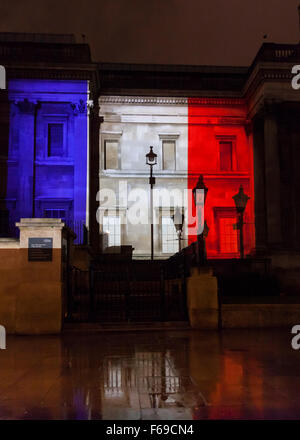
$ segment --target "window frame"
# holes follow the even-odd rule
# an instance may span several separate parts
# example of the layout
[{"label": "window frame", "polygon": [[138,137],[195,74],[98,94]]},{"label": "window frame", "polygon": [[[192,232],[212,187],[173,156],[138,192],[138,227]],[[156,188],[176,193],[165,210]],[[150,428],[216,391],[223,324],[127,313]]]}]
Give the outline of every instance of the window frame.
[{"label": "window frame", "polygon": [[[66,155],[65,135],[65,130],[64,123],[60,121],[48,121],[47,124],[47,140],[46,153],[46,157],[51,160],[52,159],[61,158],[66,157],[67,153]],[[50,126],[54,126],[52,125],[60,125],[62,128],[62,154],[60,155],[51,155],[49,154],[50,148],[49,150],[50,144],[50,140],[51,142],[50,135]]]},{"label": "window frame", "polygon": [[[164,225],[163,221],[164,219],[168,219],[172,225],[171,221],[172,222],[171,218],[168,217],[163,215],[161,218],[161,253],[165,255],[172,255],[176,254],[179,250],[178,235],[177,235],[175,226],[173,223],[174,231],[174,247],[172,242],[169,246],[173,246],[173,250],[171,252],[167,251],[164,250],[164,243],[165,245],[164,235],[163,230],[164,232]],[[166,246],[168,247],[169,245],[167,242]],[[167,238],[170,236],[168,233]],[[167,227],[170,225],[166,225]]]},{"label": "window frame", "polygon": [[[105,139],[104,142],[104,170],[109,170],[107,171],[114,170],[120,170],[120,159],[119,148],[119,144],[118,140],[110,139]],[[115,168],[108,168],[106,164],[107,160],[107,145],[108,143],[112,143],[117,144],[117,167]]]},{"label": "window frame", "polygon": [[[217,135],[216,137],[218,156],[218,164],[217,164],[219,172],[224,173],[232,173],[238,171],[238,167],[236,149],[236,136],[232,135]],[[232,147],[231,153],[232,155],[231,159],[232,165],[232,169],[229,171],[225,170],[221,170],[221,157],[220,144],[223,143],[231,143]]]},{"label": "window frame", "polygon": [[[110,247],[115,247],[122,246],[122,235],[123,237],[122,230],[122,220],[121,216],[117,213],[115,213],[113,214],[108,212],[106,215],[103,215],[102,220],[102,225],[101,223],[102,228],[102,232],[103,234],[107,234],[107,233],[104,228],[105,228],[104,223],[104,219],[107,218],[118,218],[119,220],[119,224],[120,232],[119,237],[120,235],[120,243],[118,244],[114,244],[110,245],[109,243],[109,239],[108,237],[107,246]],[[114,236],[115,238],[115,233]]]},{"label": "window frame", "polygon": [[[122,132],[100,131],[100,154],[101,164],[100,169],[104,172],[119,172],[121,169],[122,164],[121,159],[121,140]],[[117,142],[118,144],[118,168],[116,169],[106,168],[106,142],[108,141],[113,142]]]},{"label": "window frame", "polygon": [[[37,151],[37,160],[46,160],[47,162],[68,161],[68,162],[73,159],[70,157],[69,144],[69,138],[72,137],[72,133],[70,133],[69,118],[69,114],[51,114],[47,113],[42,115],[43,124],[43,128],[45,143],[39,153]],[[49,124],[63,124],[63,156],[48,156],[49,134]]]},{"label": "window frame", "polygon": [[[158,164],[160,165],[160,169],[162,172],[169,173],[174,173],[177,171],[178,157],[177,158],[178,152],[178,139],[180,135],[180,133],[159,133],[158,136],[159,136],[160,146],[160,153],[158,159]],[[174,169],[170,170],[166,169],[163,167],[164,163],[164,157],[163,144],[165,141],[168,142],[174,142]]]},{"label": "window frame", "polygon": [[232,219],[233,223],[233,225],[238,223],[237,222],[237,215],[235,207],[215,207],[214,210],[214,216],[216,232],[217,240],[217,245],[218,253],[225,256],[225,254],[227,258],[231,256],[234,257],[238,257],[239,255],[239,241],[238,230],[233,228],[233,231],[234,229],[236,233],[237,245],[237,252],[221,252],[221,238],[220,223],[220,219],[224,218],[228,218]]},{"label": "window frame", "polygon": [[[160,254],[162,256],[168,256],[173,255],[179,251],[179,247],[178,234],[177,236],[175,225],[174,226],[176,236],[177,250],[173,253],[169,253],[163,252],[163,235],[162,220],[163,218],[172,216],[175,212],[176,207],[175,209],[172,205],[171,207],[160,207],[156,208],[155,216],[157,220],[157,224],[159,227],[159,232],[157,235],[157,241],[156,242],[158,246],[157,250]],[[182,233],[182,239],[184,239],[183,237],[185,236],[187,232],[186,227],[186,222],[184,222]],[[178,208],[181,210],[181,211],[185,216],[186,219],[187,217],[186,209],[182,206]]]},{"label": "window frame", "polygon": [[[167,171],[175,171],[176,169],[176,140],[172,139],[162,139],[162,170]],[[170,169],[165,168],[164,165],[164,155],[165,157],[164,150],[164,144],[167,143],[173,143],[174,147],[174,168]]]}]

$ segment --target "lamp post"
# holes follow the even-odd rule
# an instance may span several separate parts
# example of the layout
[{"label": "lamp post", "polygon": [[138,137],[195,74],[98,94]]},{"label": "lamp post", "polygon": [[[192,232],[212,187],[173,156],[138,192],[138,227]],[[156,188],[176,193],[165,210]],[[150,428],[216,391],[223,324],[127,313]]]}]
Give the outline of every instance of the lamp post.
[{"label": "lamp post", "polygon": [[173,221],[176,231],[178,237],[179,245],[179,252],[181,251],[181,247],[182,233],[184,221],[184,215],[181,211],[179,207],[176,207],[176,209],[174,215],[170,216]]},{"label": "lamp post", "polygon": [[232,197],[234,201],[235,204],[238,217],[237,228],[239,231],[240,258],[243,259],[244,257],[244,239],[243,235],[244,219],[244,213],[247,203],[250,198],[250,197],[245,194],[242,185],[240,185],[239,191],[237,194]]},{"label": "lamp post", "polygon": [[146,164],[150,166],[150,176],[149,180],[150,188],[150,206],[151,226],[151,260],[155,259],[154,258],[154,253],[153,222],[153,187],[155,184],[155,177],[153,177],[153,166],[157,164],[157,155],[153,152],[153,148],[154,147],[150,146],[150,151],[146,155]]},{"label": "lamp post", "polygon": [[[204,216],[204,207],[207,195],[208,189],[204,182],[203,175],[201,174],[198,179],[196,186],[192,189],[194,201],[196,208],[196,216],[198,224],[197,242],[198,246],[198,263],[204,263],[206,259],[205,245],[204,238],[204,231],[200,232],[199,233],[201,213]],[[205,236],[207,236],[208,231],[208,227],[205,221],[206,232]]]}]

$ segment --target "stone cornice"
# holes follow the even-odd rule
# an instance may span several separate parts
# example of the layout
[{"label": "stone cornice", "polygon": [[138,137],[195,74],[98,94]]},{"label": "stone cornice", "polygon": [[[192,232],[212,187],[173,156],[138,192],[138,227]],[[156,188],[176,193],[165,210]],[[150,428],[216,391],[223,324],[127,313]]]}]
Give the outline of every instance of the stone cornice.
[{"label": "stone cornice", "polygon": [[189,105],[195,106],[202,105],[215,105],[236,106],[240,106],[245,105],[245,103],[244,99],[236,98],[228,98],[224,97],[220,98],[200,98],[194,97],[196,98],[189,98]]},{"label": "stone cornice", "polygon": [[251,97],[263,82],[276,82],[280,83],[284,82],[288,83],[292,81],[291,64],[282,68],[278,68],[263,66],[258,66],[257,68],[251,75],[247,81],[243,93],[248,101]]},{"label": "stone cornice", "polygon": [[103,95],[99,97],[99,104],[109,104],[142,105],[187,105],[188,101],[188,98],[182,97],[159,97],[137,96],[109,96]]},{"label": "stone cornice", "polygon": [[50,79],[51,76],[57,76],[61,75],[66,76],[77,76],[82,78],[80,79],[91,79],[95,77],[98,73],[95,68],[94,64],[74,64],[68,65],[64,64],[42,63],[19,63],[19,64],[7,62],[5,65],[7,72],[8,76],[11,78],[19,77],[26,78],[31,76]]},{"label": "stone cornice", "polygon": [[245,105],[245,101],[243,99],[235,98],[198,98],[176,97],[161,97],[139,96],[115,96],[103,95],[99,97],[99,105],[108,104],[138,105],[176,105],[180,106],[184,105],[226,105],[230,106],[235,105],[242,106],[240,105]]},{"label": "stone cornice", "polygon": [[87,65],[56,65],[56,66],[48,64],[44,66],[39,65],[25,64],[13,65],[7,64],[7,79],[30,79],[65,80],[85,80],[90,81],[90,89],[93,99],[97,100],[99,92],[99,80],[98,73],[93,64]]},{"label": "stone cornice", "polygon": [[[185,170],[177,170],[172,172],[163,170],[156,170],[154,174],[156,178],[161,179],[170,179],[177,180],[182,183],[184,178],[193,177],[199,177],[199,174],[203,174],[205,179],[209,180],[230,179],[246,179],[250,178],[250,174],[248,172],[240,171],[225,172],[213,173],[209,173],[204,170],[196,170],[192,172]],[[133,170],[99,170],[99,176],[104,182],[106,178],[109,179],[113,178],[122,180],[127,179],[146,179],[149,177],[149,173],[141,170],[131,171]]]}]

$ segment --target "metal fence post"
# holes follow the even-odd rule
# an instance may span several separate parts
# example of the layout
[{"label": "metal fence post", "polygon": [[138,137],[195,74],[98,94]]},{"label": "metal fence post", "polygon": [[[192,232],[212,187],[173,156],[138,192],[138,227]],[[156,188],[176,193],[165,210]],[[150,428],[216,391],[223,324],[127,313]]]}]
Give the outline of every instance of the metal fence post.
[{"label": "metal fence post", "polygon": [[164,267],[161,267],[160,270],[160,286],[161,304],[161,320],[164,321],[166,320],[165,301],[165,287],[164,283],[165,283],[164,271]]},{"label": "metal fence post", "polygon": [[92,267],[90,265],[89,270],[89,314],[90,320],[92,320],[93,321],[95,317],[95,304],[94,285],[94,271]]}]

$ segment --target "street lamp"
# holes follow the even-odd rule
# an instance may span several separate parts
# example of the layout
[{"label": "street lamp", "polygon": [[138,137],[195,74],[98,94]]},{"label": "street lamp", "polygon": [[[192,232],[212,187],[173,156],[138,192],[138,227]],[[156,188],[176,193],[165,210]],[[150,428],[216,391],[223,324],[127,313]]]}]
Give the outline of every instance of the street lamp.
[{"label": "street lamp", "polygon": [[243,235],[244,217],[244,213],[247,203],[250,198],[250,197],[245,194],[242,185],[240,185],[239,192],[235,195],[232,197],[234,201],[236,208],[237,214],[238,216],[237,229],[239,229],[239,234],[240,238],[239,242],[240,248],[240,259],[244,258],[244,242]]},{"label": "street lamp", "polygon": [[153,187],[155,184],[155,177],[153,177],[153,166],[157,164],[157,155],[153,152],[153,148],[154,147],[150,146],[150,151],[146,155],[146,164],[150,166],[150,176],[149,180],[150,188],[150,205],[151,225],[151,260],[155,259],[154,258],[154,252],[153,231]]},{"label": "street lamp", "polygon": [[201,174],[198,179],[196,186],[192,190],[194,201],[196,208],[196,216],[198,223],[197,244],[198,242],[198,260],[199,264],[204,262],[206,259],[205,245],[204,238],[206,237],[209,229],[205,221],[205,237],[204,236],[204,231],[200,232],[200,217],[202,220],[202,214],[204,217],[204,207],[208,191],[208,186],[207,188],[204,182],[203,175]]},{"label": "street lamp", "polygon": [[184,221],[184,215],[178,206],[176,209],[174,215],[170,216],[173,221],[176,231],[178,237],[179,245],[179,252],[181,251],[181,247],[182,233]]}]

